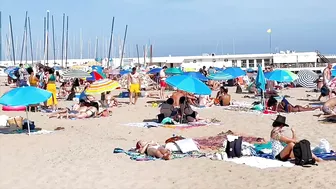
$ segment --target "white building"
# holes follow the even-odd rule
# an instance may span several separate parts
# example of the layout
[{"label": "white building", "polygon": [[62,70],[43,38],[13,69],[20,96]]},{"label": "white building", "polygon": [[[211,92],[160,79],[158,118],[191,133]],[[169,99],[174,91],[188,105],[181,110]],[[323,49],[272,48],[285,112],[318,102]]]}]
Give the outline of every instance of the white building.
[{"label": "white building", "polygon": [[[222,68],[223,67],[240,67],[243,69],[251,68],[253,69],[257,69],[258,64],[261,64],[263,68],[266,66],[270,66],[272,65],[276,68],[282,68],[293,71],[298,71],[303,69],[308,69],[319,72],[325,68],[327,61],[331,62],[336,63],[336,55],[327,56],[323,56],[318,52],[299,52],[287,51],[274,54],[249,54],[223,55],[207,54],[200,56],[183,56],[171,57],[173,56],[165,57],[153,57],[151,61],[148,58],[145,63],[150,66],[153,65],[161,67],[165,65],[169,67],[181,67],[185,69],[191,70],[195,70],[195,71],[204,66],[208,67],[211,66]],[[133,66],[138,64],[138,58],[125,58],[123,62],[123,66]],[[120,64],[120,59],[115,58],[112,62]],[[145,61],[143,58],[139,58],[139,63],[143,65]],[[119,65],[113,64],[117,66]]]},{"label": "white building", "polygon": [[[181,67],[187,70],[192,70],[196,71],[200,68],[204,66],[208,67],[211,66],[222,68],[223,67],[240,67],[243,69],[249,69],[247,68],[257,69],[258,64],[261,64],[263,68],[272,65],[276,68],[282,68],[294,71],[298,71],[303,69],[309,69],[318,72],[325,68],[327,62],[336,63],[336,55],[326,56],[321,55],[319,52],[299,52],[287,51],[285,52],[281,51],[280,53],[272,54],[240,54],[232,55],[228,54],[226,55],[204,54],[201,56],[183,56],[153,57],[152,59],[141,57],[137,58],[124,58],[121,63],[120,58],[114,58],[109,64],[114,68],[119,67],[122,63],[122,67],[127,68],[139,65],[156,66],[161,67],[165,65],[169,67]],[[79,65],[84,65],[95,60],[93,59],[70,59],[66,62],[68,67]],[[0,65],[8,67],[14,64],[10,61],[1,61]],[[103,59],[102,65],[106,67],[107,65],[107,59]],[[61,60],[54,61],[59,65],[61,65]],[[43,61],[33,61],[36,63],[43,63]],[[54,62],[52,59],[48,62]]]}]

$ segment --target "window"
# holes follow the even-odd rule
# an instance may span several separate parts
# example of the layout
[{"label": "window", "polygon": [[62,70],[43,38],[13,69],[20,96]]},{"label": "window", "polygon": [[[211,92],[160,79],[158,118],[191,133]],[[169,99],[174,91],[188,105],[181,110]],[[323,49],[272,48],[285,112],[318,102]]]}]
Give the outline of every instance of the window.
[{"label": "window", "polygon": [[237,67],[237,60],[232,60],[232,67]]},{"label": "window", "polygon": [[247,60],[241,60],[241,66],[242,68],[246,68],[247,66]]},{"label": "window", "polygon": [[228,62],[228,59],[224,59],[224,62]]},{"label": "window", "polygon": [[271,62],[270,64],[270,59],[264,59],[265,68],[266,66],[270,66]]},{"label": "window", "polygon": [[193,59],[193,63],[196,63],[198,61],[194,60]]},{"label": "window", "polygon": [[251,68],[255,67],[254,63],[254,59],[250,59],[249,62],[249,67],[253,67]]}]

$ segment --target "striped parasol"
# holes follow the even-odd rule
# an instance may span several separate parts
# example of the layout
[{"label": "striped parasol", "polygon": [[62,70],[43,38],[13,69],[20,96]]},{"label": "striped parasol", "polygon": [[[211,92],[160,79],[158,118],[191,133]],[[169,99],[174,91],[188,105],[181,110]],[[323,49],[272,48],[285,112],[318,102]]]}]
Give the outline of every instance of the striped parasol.
[{"label": "striped parasol", "polygon": [[295,86],[296,85],[298,85],[307,88],[315,88],[317,87],[317,83],[315,82],[319,77],[316,73],[310,70],[300,70],[297,75],[298,77],[299,78],[294,81]]},{"label": "striped parasol", "polygon": [[104,79],[94,82],[86,89],[85,93],[89,95],[100,94],[104,92],[106,92],[114,90],[120,87],[120,84],[118,82],[110,80],[111,79]]},{"label": "striped parasol", "polygon": [[63,78],[83,78],[90,77],[92,76],[88,73],[84,71],[80,70],[68,70],[70,71],[66,71],[63,76]]}]

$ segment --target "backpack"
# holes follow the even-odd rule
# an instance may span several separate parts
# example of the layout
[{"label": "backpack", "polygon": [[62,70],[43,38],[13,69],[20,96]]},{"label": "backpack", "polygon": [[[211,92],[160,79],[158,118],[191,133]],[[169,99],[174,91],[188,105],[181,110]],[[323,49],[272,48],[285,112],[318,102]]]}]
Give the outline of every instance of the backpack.
[{"label": "backpack", "polygon": [[295,144],[293,148],[293,152],[295,157],[295,165],[300,165],[302,166],[310,164],[311,165],[315,165],[315,160],[312,156],[312,150],[311,152],[310,142],[307,140],[301,140],[301,141]]},{"label": "backpack", "polygon": [[226,145],[226,149],[225,151],[229,159],[230,158],[234,158],[238,157],[238,158],[242,156],[242,137],[238,137],[238,139],[234,139],[236,140],[229,142],[228,140]]}]

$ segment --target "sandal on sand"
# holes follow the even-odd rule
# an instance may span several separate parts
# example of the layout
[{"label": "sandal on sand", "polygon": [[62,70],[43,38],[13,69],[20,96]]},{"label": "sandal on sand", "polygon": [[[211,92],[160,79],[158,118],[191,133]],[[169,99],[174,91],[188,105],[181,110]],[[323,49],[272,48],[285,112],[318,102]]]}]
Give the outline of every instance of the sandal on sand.
[{"label": "sandal on sand", "polygon": [[64,130],[66,128],[62,127],[58,127],[53,130],[57,131],[60,130]]}]

